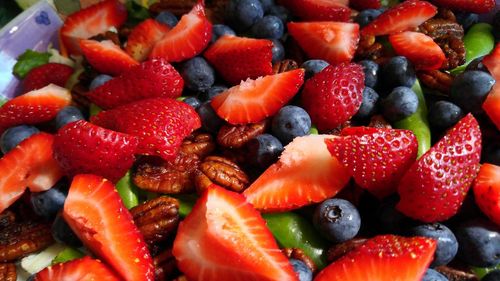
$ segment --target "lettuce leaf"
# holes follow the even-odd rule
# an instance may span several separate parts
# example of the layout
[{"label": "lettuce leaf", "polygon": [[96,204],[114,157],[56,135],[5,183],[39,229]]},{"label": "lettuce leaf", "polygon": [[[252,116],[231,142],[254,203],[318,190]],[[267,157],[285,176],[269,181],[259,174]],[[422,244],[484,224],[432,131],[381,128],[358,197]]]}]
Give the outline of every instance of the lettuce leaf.
[{"label": "lettuce leaf", "polygon": [[47,52],[43,53],[38,52],[27,49],[23,54],[18,57],[18,61],[14,66],[13,71],[14,75],[22,79],[34,68],[44,64],[48,63],[51,55]]}]

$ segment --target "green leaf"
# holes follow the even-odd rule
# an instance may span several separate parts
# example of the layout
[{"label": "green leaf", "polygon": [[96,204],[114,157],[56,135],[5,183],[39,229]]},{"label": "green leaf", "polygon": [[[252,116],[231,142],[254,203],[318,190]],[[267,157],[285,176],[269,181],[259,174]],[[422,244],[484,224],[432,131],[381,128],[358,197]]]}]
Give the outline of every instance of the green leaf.
[{"label": "green leaf", "polygon": [[52,261],[52,265],[69,261],[79,258],[83,257],[84,255],[82,252],[77,249],[69,247],[67,247],[59,253]]},{"label": "green leaf", "polygon": [[128,12],[127,25],[134,26],[143,21],[151,17],[148,10],[144,7],[138,4],[135,1],[131,0],[127,0],[126,5],[127,10]]},{"label": "green leaf", "polygon": [[54,0],[54,3],[56,7],[59,12],[65,15],[69,15],[77,11],[81,8],[79,0]]},{"label": "green leaf", "polygon": [[13,73],[20,78],[24,78],[32,69],[41,65],[48,63],[50,57],[50,53],[42,53],[34,51],[27,49],[22,55],[18,57],[18,62],[14,66]]}]

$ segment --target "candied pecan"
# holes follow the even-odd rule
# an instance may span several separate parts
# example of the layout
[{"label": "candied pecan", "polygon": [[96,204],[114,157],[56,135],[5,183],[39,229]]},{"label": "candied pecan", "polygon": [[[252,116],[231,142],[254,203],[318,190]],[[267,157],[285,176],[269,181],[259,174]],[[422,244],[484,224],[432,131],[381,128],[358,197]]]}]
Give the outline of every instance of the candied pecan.
[{"label": "candied pecan", "polygon": [[209,156],[201,163],[199,168],[195,173],[195,182],[196,190],[200,193],[204,191],[207,187],[213,183],[230,190],[240,192],[244,190],[248,186],[249,182],[248,177],[237,164],[225,158],[217,156]]},{"label": "candied pecan", "polygon": [[437,42],[444,52],[447,59],[443,64],[440,69],[452,69],[461,65],[465,63],[465,56],[466,52],[464,43],[462,38],[453,37],[449,37],[445,42],[439,41]]},{"label": "candied pecan", "polygon": [[439,18],[433,18],[428,20],[419,26],[419,30],[430,37],[434,40],[437,41],[445,39],[445,40],[449,37],[454,37],[461,38],[464,36],[464,32],[463,27],[459,24],[452,21]]},{"label": "candied pecan", "polygon": [[90,39],[98,41],[110,40],[111,41],[115,44],[119,46],[121,45],[120,39],[119,38],[119,34],[115,32],[110,31],[106,31],[106,32],[99,34],[90,38]]},{"label": "candied pecan", "polygon": [[15,281],[17,280],[17,276],[15,264],[13,263],[0,263],[0,280],[7,281]]},{"label": "candied pecan", "polygon": [[370,122],[368,126],[370,127],[379,128],[392,128],[392,127],[388,121],[381,115],[375,115],[371,117]]},{"label": "candied pecan", "polygon": [[447,266],[438,266],[440,267],[435,268],[436,270],[447,277],[449,281],[477,281],[479,280],[476,275],[471,272],[467,272],[463,270],[458,269]]},{"label": "candied pecan", "polygon": [[431,70],[429,71],[419,71],[417,74],[420,82],[428,88],[431,89],[437,90],[441,92],[446,95],[449,95],[450,89],[453,79],[451,75],[445,72],[438,70]]},{"label": "candied pecan", "polygon": [[456,17],[452,10],[448,9],[449,8],[440,7],[439,9],[438,7],[438,12],[435,18],[439,18],[451,21],[456,22]]},{"label": "candied pecan", "polygon": [[361,59],[368,59],[375,60],[379,58],[383,55],[383,46],[375,40],[375,36],[369,35],[362,35],[359,42],[358,47],[355,54],[356,58]]},{"label": "candied pecan", "polygon": [[153,261],[155,269],[155,280],[167,280],[167,278],[171,277],[176,270],[176,262],[175,258],[172,253],[171,249],[167,249],[169,250],[165,251],[157,256],[153,257]]},{"label": "candied pecan", "polygon": [[299,68],[299,65],[293,60],[289,59],[285,59],[281,61],[274,64],[273,67],[273,73],[277,74],[293,70]]},{"label": "candied pecan", "polygon": [[0,231],[0,262],[9,262],[14,261],[27,255],[41,250],[49,246],[54,242],[51,233],[50,226],[46,224],[42,224],[34,222],[24,222],[22,223],[16,223]]},{"label": "candied pecan", "polygon": [[240,148],[244,146],[249,140],[265,132],[268,123],[265,120],[258,123],[251,124],[235,125],[227,124],[222,126],[219,131],[217,137],[217,143],[221,146],[225,148]]},{"label": "candied pecan", "polygon": [[327,253],[327,260],[328,262],[332,262],[337,260],[352,250],[366,242],[366,239],[362,238],[354,238],[352,239],[347,241],[339,244],[337,244],[330,248]]},{"label": "candied pecan", "polygon": [[333,129],[328,132],[329,134],[336,135],[340,135],[340,133],[344,128],[351,127],[351,122],[352,121],[348,120],[336,128]]},{"label": "candied pecan", "polygon": [[304,262],[304,264],[310,268],[313,273],[317,271],[317,267],[309,256],[306,255],[302,249],[296,248],[286,248],[282,250],[285,255],[289,258],[295,259]]},{"label": "candied pecan", "polygon": [[82,108],[87,108],[89,107],[91,103],[86,94],[88,90],[86,86],[84,86],[82,82],[80,82],[73,86],[72,90],[71,88],[72,103],[75,105]]},{"label": "candied pecan", "polygon": [[7,227],[13,223],[15,222],[16,217],[14,213],[14,212],[8,210],[3,212],[0,215],[0,230]]},{"label": "candied pecan", "polygon": [[210,134],[204,133],[195,132],[189,136],[185,138],[181,146],[181,151],[188,154],[194,154],[198,155],[200,159],[202,159],[210,154],[214,150],[216,146],[212,136]]}]

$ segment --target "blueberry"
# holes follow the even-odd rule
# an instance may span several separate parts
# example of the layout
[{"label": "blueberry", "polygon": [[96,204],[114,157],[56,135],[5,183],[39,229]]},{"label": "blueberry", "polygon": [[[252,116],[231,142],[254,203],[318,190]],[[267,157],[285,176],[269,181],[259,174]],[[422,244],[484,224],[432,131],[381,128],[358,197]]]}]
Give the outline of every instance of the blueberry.
[{"label": "blueberry", "polygon": [[363,68],[365,76],[365,86],[373,88],[377,85],[378,79],[379,65],[375,62],[371,60],[363,60],[358,63],[363,67]]},{"label": "blueberry", "polygon": [[202,94],[202,99],[206,101],[208,101],[212,99],[214,97],[227,90],[229,88],[224,85],[222,85],[218,84],[220,85],[215,85],[213,86]]},{"label": "blueberry", "polygon": [[214,84],[215,80],[215,74],[214,70],[204,58],[200,57],[195,57],[183,63],[181,71],[181,75],[183,78],[187,88],[194,91],[200,92],[208,90]]},{"label": "blueberry", "polygon": [[285,56],[285,50],[283,45],[280,41],[276,39],[272,39],[273,44],[272,51],[272,62],[273,64],[283,60]]},{"label": "blueberry", "polygon": [[205,102],[199,107],[196,110],[200,117],[202,125],[202,128],[207,131],[215,134],[224,123],[224,120],[219,117],[211,106],[209,101],[208,101],[206,102]]},{"label": "blueberry", "polygon": [[[236,4],[235,6],[233,18],[234,23],[234,27],[241,30],[244,30],[250,27],[254,24],[264,16],[264,11],[261,2],[258,0],[236,0]],[[235,0],[232,0],[233,3]]]},{"label": "blueberry", "polygon": [[481,279],[481,281],[499,281],[500,279],[500,270],[494,270],[490,272]]},{"label": "blueberry", "polygon": [[52,225],[51,230],[52,235],[55,241],[66,244],[70,246],[78,248],[78,247],[82,246],[82,243],[64,219],[60,213],[58,213]]},{"label": "blueberry", "polygon": [[195,109],[196,109],[201,106],[201,102],[197,97],[191,96],[184,99],[183,102],[186,103]]},{"label": "blueberry", "polygon": [[483,60],[484,56],[483,56],[476,58],[469,63],[466,67],[465,71],[475,70],[479,71],[483,71],[489,73],[489,71],[485,65],[483,64]]},{"label": "blueberry", "polygon": [[274,0],[258,0],[260,1],[262,6],[265,13],[269,11],[275,4]]},{"label": "blueberry", "polygon": [[479,267],[491,267],[500,264],[500,228],[486,219],[474,219],[461,224],[455,229],[454,233],[459,244],[458,255],[459,258],[469,265]]},{"label": "blueberry", "polygon": [[457,253],[458,249],[458,243],[456,237],[450,229],[444,225],[439,223],[432,224],[428,224],[420,225],[414,227],[410,230],[410,234],[414,236],[422,236],[431,238],[437,241],[437,246],[434,258],[431,264],[431,267],[435,267],[448,264],[454,258]]},{"label": "blueberry", "polygon": [[425,274],[423,277],[422,281],[448,281],[448,278],[437,271],[430,268],[425,272]]},{"label": "blueberry", "polygon": [[330,64],[327,61],[319,59],[312,59],[306,61],[302,63],[301,68],[305,68],[305,79],[308,79],[320,72]]},{"label": "blueberry", "polygon": [[367,25],[371,22],[376,18],[382,14],[382,11],[377,9],[367,9],[360,12],[359,13],[355,18],[354,21],[359,24],[361,28]]},{"label": "blueberry", "polygon": [[281,19],[284,23],[288,22],[291,17],[291,15],[290,11],[286,8],[282,6],[278,5],[274,5],[269,8],[268,14],[276,16]]},{"label": "blueberry", "polygon": [[89,90],[93,90],[98,87],[104,84],[110,80],[114,78],[113,77],[105,74],[101,74],[97,76],[96,76],[91,82],[89,86]]},{"label": "blueberry", "polygon": [[254,37],[258,38],[273,39],[277,39],[281,38],[284,34],[285,28],[284,24],[282,20],[276,16],[272,15],[267,15],[257,21],[253,26],[252,24],[251,32]]},{"label": "blueberry", "polygon": [[384,198],[376,210],[376,215],[377,227],[384,233],[400,233],[406,224],[409,219],[396,209],[396,206],[399,201],[399,197],[397,195],[393,195],[388,197]]},{"label": "blueberry", "polygon": [[388,89],[392,89],[396,87],[401,86],[412,87],[416,80],[416,76],[414,68],[412,64],[409,60],[402,56],[395,56],[388,60],[381,68],[381,72],[382,84]]},{"label": "blueberry", "polygon": [[262,168],[266,168],[276,161],[283,150],[283,146],[279,140],[275,137],[269,134],[262,134],[246,142],[246,146],[248,153],[249,163],[255,166]]},{"label": "blueberry", "polygon": [[377,104],[379,97],[379,96],[376,91],[369,87],[365,87],[363,91],[363,99],[360,107],[358,111],[354,116],[358,119],[365,119],[370,117],[376,112],[377,108]]},{"label": "blueberry", "polygon": [[313,223],[317,230],[328,240],[335,243],[341,243],[351,239],[356,236],[361,226],[361,221],[359,213],[355,206],[348,201],[343,199],[334,198],[332,199],[328,199],[319,204],[314,211],[313,219]]},{"label": "blueberry", "polygon": [[394,88],[392,92],[382,101],[382,105],[384,117],[391,121],[395,122],[400,120],[411,115],[416,112],[419,103],[418,98],[414,91],[410,88],[401,86],[401,87]]},{"label": "blueberry", "polygon": [[486,97],[495,83],[495,79],[488,73],[481,71],[465,71],[453,80],[450,90],[450,97],[451,101],[458,105],[465,111],[477,114],[483,112],[482,105]]},{"label": "blueberry", "polygon": [[216,24],[214,25],[213,26],[213,30],[211,42],[213,43],[214,42],[218,39],[224,35],[236,35],[235,31],[231,28],[229,26],[221,24]]},{"label": "blueberry", "polygon": [[313,277],[313,274],[310,268],[303,262],[299,260],[295,259],[290,259],[289,261],[293,268],[299,279],[299,281],[312,281]]},{"label": "blueberry", "polygon": [[432,126],[443,129],[449,128],[456,124],[463,116],[463,112],[460,107],[450,102],[446,101],[438,101],[431,106],[429,112],[429,121]]},{"label": "blueberry", "polygon": [[455,12],[455,16],[457,21],[463,28],[466,31],[473,25],[479,22],[479,15],[474,13],[462,12]]},{"label": "blueberry", "polygon": [[177,17],[172,13],[168,11],[161,11],[155,18],[155,20],[168,26],[171,28],[172,28],[177,25],[178,21]]},{"label": "blueberry", "polygon": [[73,106],[66,106],[57,113],[55,120],[57,130],[58,129],[69,123],[79,120],[83,120],[85,118],[84,117],[81,111],[77,108]]},{"label": "blueberry", "polygon": [[60,180],[56,185],[46,191],[39,192],[35,192],[31,193],[31,200],[30,198],[31,205],[35,213],[39,216],[49,219],[53,218],[57,213],[58,211],[62,209],[66,198],[69,186],[68,182],[65,180]]},{"label": "blueberry", "polygon": [[272,121],[272,131],[275,136],[285,145],[292,141],[296,137],[303,136],[307,135],[311,128],[311,120],[309,114],[305,110],[300,107],[292,105],[282,107],[279,111],[274,117]]},{"label": "blueberry", "polygon": [[15,147],[21,142],[31,136],[40,132],[36,127],[24,125],[13,127],[8,129],[1,135],[0,140],[0,146],[2,153],[6,154],[9,151]]}]

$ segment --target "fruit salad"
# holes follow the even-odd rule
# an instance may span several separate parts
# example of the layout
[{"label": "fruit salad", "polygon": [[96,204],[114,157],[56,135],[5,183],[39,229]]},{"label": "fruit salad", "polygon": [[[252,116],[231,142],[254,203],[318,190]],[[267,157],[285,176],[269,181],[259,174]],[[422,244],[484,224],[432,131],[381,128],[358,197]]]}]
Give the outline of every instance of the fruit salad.
[{"label": "fruit salad", "polygon": [[500,26],[500,13],[494,0],[388,0],[185,0],[131,1],[103,0],[68,14],[59,32],[59,48],[42,52],[26,49],[12,71],[21,80],[21,92],[0,107],[0,280],[63,281],[73,280],[148,281],[159,280],[390,281],[500,280],[500,83]]}]

